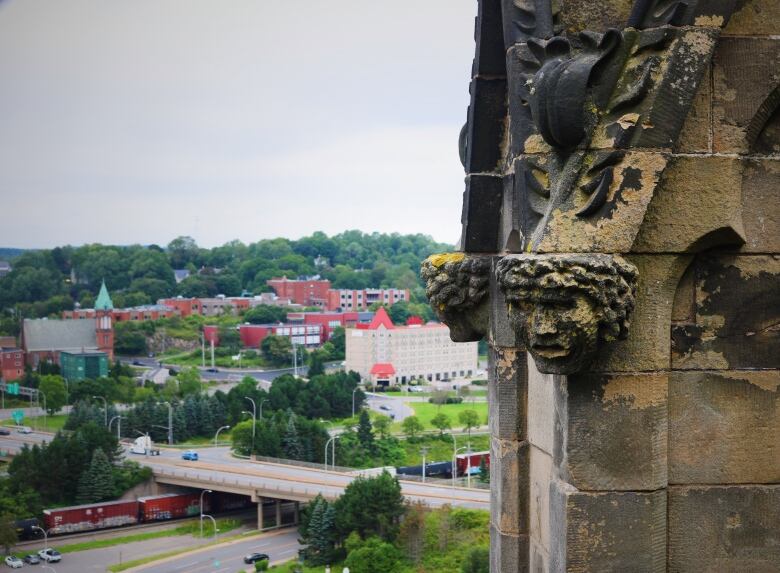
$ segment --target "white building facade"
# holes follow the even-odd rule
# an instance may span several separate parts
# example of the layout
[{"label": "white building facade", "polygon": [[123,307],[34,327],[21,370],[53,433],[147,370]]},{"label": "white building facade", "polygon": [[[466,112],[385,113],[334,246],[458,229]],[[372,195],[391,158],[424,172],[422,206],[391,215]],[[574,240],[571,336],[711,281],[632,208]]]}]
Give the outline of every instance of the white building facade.
[{"label": "white building facade", "polygon": [[417,378],[432,382],[461,379],[476,375],[478,360],[478,342],[455,343],[450,340],[448,326],[439,323],[417,324],[395,326],[381,307],[370,325],[346,329],[346,369],[358,372],[363,379],[375,384],[404,385]]}]

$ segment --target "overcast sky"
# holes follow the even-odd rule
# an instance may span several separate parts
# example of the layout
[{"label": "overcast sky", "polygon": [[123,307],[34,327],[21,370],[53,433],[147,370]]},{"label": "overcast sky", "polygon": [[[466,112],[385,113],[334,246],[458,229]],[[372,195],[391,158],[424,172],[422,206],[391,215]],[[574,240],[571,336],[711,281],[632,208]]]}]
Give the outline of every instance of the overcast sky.
[{"label": "overcast sky", "polygon": [[296,238],[320,229],[330,234],[353,228],[370,231],[430,234],[439,241],[454,242],[458,236],[464,173],[457,157],[457,135],[466,115],[476,0],[51,0],[0,0],[0,246],[37,247],[88,243],[166,243],[178,235],[191,235],[203,246],[281,236]]}]

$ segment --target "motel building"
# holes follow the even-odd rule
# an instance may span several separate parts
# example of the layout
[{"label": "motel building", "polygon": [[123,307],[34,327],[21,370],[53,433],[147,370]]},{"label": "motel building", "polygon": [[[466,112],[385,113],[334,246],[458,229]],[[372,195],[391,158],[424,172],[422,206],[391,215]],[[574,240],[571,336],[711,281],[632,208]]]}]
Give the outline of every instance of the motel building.
[{"label": "motel building", "polygon": [[473,376],[477,372],[478,356],[478,342],[455,343],[450,340],[448,326],[438,323],[424,323],[418,317],[412,317],[407,325],[402,326],[394,325],[384,308],[379,308],[370,324],[360,324],[346,330],[346,371],[357,371],[366,383],[376,386],[405,385],[411,381],[421,379],[432,382],[455,381]]}]

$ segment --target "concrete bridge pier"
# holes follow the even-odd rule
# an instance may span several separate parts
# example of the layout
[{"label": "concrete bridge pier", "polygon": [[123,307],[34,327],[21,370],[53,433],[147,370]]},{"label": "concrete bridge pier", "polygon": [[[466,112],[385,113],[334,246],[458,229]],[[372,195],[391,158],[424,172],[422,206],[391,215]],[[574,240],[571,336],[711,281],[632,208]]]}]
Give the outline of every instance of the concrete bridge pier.
[{"label": "concrete bridge pier", "polygon": [[260,532],[265,529],[264,525],[263,506],[264,498],[258,496],[257,501],[257,527]]}]

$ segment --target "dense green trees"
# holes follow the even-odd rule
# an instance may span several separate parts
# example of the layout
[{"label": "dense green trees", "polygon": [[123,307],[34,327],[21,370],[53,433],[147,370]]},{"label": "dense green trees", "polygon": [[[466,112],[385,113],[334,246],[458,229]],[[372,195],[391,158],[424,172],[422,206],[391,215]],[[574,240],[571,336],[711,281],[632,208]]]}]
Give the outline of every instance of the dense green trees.
[{"label": "dense green trees", "polygon": [[61,376],[55,375],[45,375],[40,378],[39,389],[45,397],[45,402],[48,413],[52,415],[59,411],[66,403],[67,398],[66,385],[64,380]]},{"label": "dense green trees", "polygon": [[[121,452],[115,436],[111,434],[101,425],[89,422],[67,435],[58,433],[51,442],[42,445],[26,446],[15,456],[8,469],[7,491],[11,496],[25,500],[25,507],[18,509],[20,516],[25,517],[39,513],[43,507],[75,503],[83,474],[90,469],[95,452],[100,450],[111,468],[112,473],[121,473],[123,468],[112,466]],[[117,495],[115,488],[109,497]]]},{"label": "dense green trees", "polygon": [[398,480],[386,472],[370,478],[358,477],[345,488],[343,495],[336,501],[336,527],[343,539],[352,532],[356,532],[364,539],[375,536],[385,541],[393,542],[397,535],[401,517],[404,512],[403,498]]},{"label": "dense green trees", "polygon": [[109,500],[113,496],[115,487],[113,473],[113,469],[105,453],[102,449],[96,449],[93,454],[91,462],[87,470],[82,473],[78,483],[78,488],[76,501],[80,504],[86,504]]},{"label": "dense green trees", "polygon": [[[320,275],[330,280],[335,288],[395,287],[412,289],[412,303],[399,305],[393,315],[394,320],[403,323],[410,314],[431,315],[424,302],[423,286],[418,276],[419,263],[428,255],[450,249],[450,245],[438,244],[425,235],[368,234],[357,231],[349,231],[330,237],[320,232],[298,240],[269,239],[246,245],[237,240],[211,249],[200,248],[191,237],[179,237],[170,242],[164,250],[157,246],[117,246],[93,244],[76,247],[68,246],[36,251],[26,251],[12,260],[13,271],[0,280],[0,309],[16,308],[26,317],[57,315],[63,310],[73,308],[74,301],[90,306],[104,278],[117,307],[152,303],[163,297],[179,294],[185,296],[239,295],[244,291],[258,293],[270,290],[265,281],[276,276]],[[177,285],[174,279],[173,269],[189,269],[192,275]],[[0,323],[4,333],[15,328],[12,321]],[[252,321],[267,321],[258,310]],[[139,338],[133,337],[134,348],[139,348]]]}]

